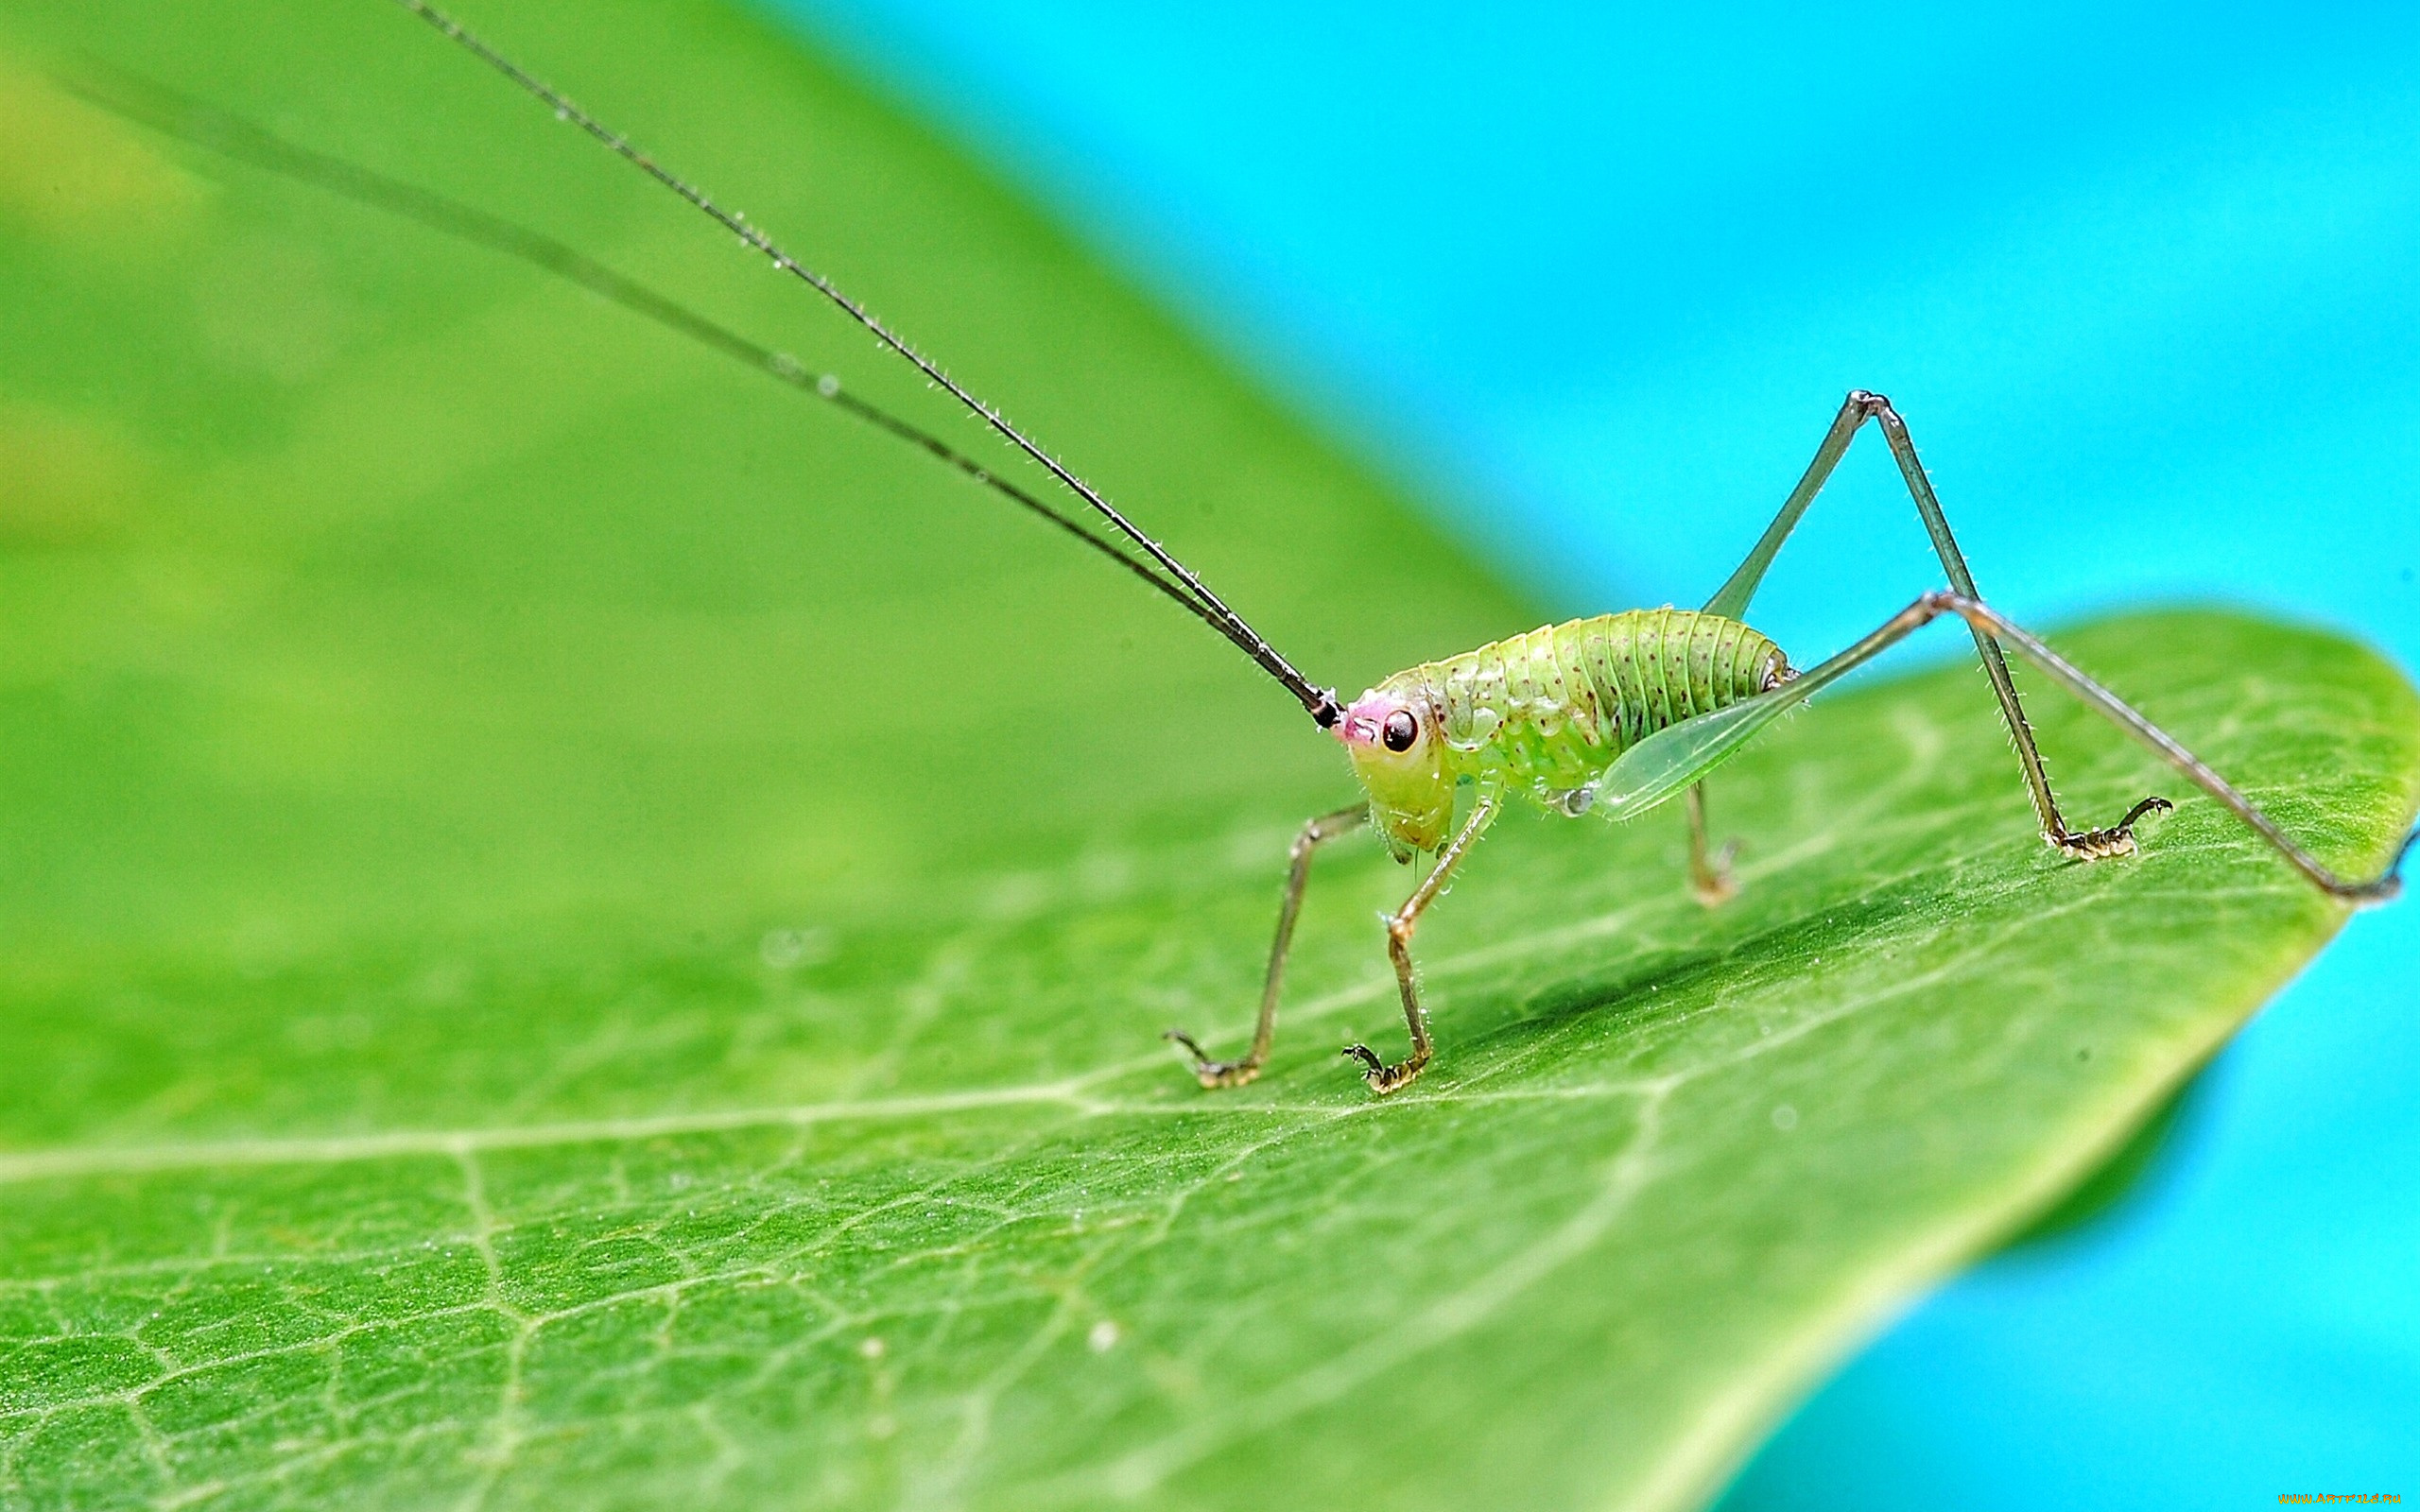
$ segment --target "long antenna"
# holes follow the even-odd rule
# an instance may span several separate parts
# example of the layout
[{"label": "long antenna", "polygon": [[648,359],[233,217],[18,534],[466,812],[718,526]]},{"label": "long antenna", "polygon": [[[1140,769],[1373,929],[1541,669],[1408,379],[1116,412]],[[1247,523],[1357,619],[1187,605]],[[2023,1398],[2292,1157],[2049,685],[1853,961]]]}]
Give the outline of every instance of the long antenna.
[{"label": "long antenna", "polygon": [[893,435],[1037,515],[1099,552],[1225,636],[1228,627],[1189,593],[1043,501],[924,430],[843,389],[836,375],[814,373],[790,354],[762,345],[617,272],[563,243],[495,215],[337,158],[284,141],[255,124],[113,67],[86,60],[81,76],[56,76],[60,85],[89,103],[173,138],[307,184],[536,266]]},{"label": "long antenna", "polygon": [[1106,498],[1002,416],[975,396],[823,276],[800,264],[735,213],[721,208],[700,190],[666,169],[559,92],[518,66],[445,13],[422,0],[395,1],[596,141],[733,233],[785,273],[795,277],[832,302],[890,351],[908,362],[1006,440],[1041,466],[1187,589],[1221,633],[1290,692],[1322,728],[1333,726],[1341,713],[1334,690],[1315,687],[1174,556],[1124,517]]}]

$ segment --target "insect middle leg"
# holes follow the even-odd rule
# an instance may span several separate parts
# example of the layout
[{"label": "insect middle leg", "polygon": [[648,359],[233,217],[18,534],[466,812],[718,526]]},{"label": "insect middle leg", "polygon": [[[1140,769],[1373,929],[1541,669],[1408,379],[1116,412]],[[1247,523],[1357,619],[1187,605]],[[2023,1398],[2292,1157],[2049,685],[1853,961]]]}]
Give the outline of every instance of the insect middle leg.
[{"label": "insect middle leg", "polygon": [[1710,850],[1703,782],[1690,785],[1685,797],[1690,845],[1689,868],[1691,890],[1697,901],[1707,908],[1717,907],[1736,897],[1738,889],[1731,868],[1738,849],[1737,840],[1726,840],[1718,851]]},{"label": "insect middle leg", "polygon": [[1306,885],[1312,855],[1322,843],[1360,828],[1369,818],[1369,807],[1366,802],[1308,820],[1292,844],[1288,878],[1268,966],[1253,1040],[1246,1056],[1235,1060],[1217,1060],[1209,1057],[1189,1034],[1173,1028],[1163,1035],[1190,1052],[1194,1073],[1204,1090],[1241,1086],[1254,1079],[1265,1063],[1270,1048],[1284,970]]},{"label": "insect middle leg", "polygon": [[1480,789],[1471,816],[1441,852],[1437,862],[1402,907],[1386,919],[1390,953],[1398,979],[1400,994],[1412,1048],[1408,1059],[1389,1065],[1365,1045],[1355,1044],[1341,1053],[1362,1063],[1364,1080],[1374,1092],[1383,1095],[1393,1092],[1418,1077],[1431,1058],[1433,1047],[1419,997],[1409,945],[1421,916],[1448,885],[1452,872],[1500,811],[1502,790],[1489,785]]}]

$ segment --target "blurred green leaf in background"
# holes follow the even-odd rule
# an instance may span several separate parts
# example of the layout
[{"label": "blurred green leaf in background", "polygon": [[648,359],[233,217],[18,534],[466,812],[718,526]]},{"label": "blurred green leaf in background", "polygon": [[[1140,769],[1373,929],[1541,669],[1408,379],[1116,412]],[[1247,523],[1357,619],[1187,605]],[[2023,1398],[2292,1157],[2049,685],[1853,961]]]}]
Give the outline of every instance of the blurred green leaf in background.
[{"label": "blurred green leaf in background", "polygon": [[[0,20],[0,1502],[35,1506],[1688,1505],[1828,1363],[1923,1286],[2012,1234],[2099,1166],[2342,919],[2206,802],[2187,800],[2135,862],[2080,868],[2040,847],[1981,681],[1963,664],[1829,699],[1722,774],[1717,818],[1746,841],[1745,897],[1709,915],[1685,896],[1679,824],[1505,823],[1423,937],[1443,1059],[1411,1093],[1374,1104],[1334,1052],[1401,1033],[1373,915],[1406,881],[1369,848],[1321,864],[1271,1074],[1244,1092],[1205,1097],[1153,1038],[1169,1023],[1240,1038],[1293,825],[1350,796],[1341,762],[1280,693],[1167,606],[922,456],[529,268],[146,133],[63,93],[51,72],[95,57],[242,113],[291,139],[530,223],[980,450],[989,444],[830,316],[387,5],[7,6]],[[747,15],[709,4],[498,4],[464,18],[798,249],[1126,501],[1309,672],[1346,687],[1534,623],[1540,614],[942,143]],[[2061,640],[2348,868],[2380,861],[2420,788],[2420,701],[2392,669],[2336,639],[2211,613],[2132,616]],[[2161,774],[2045,690],[2034,713],[2077,812],[2114,813]]]}]

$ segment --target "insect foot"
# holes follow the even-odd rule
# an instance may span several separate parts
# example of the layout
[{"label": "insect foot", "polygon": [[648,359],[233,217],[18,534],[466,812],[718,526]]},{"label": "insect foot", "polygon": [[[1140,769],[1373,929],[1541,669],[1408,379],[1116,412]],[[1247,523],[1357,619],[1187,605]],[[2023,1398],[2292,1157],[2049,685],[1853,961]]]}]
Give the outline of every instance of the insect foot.
[{"label": "insect foot", "polygon": [[1344,1049],[1341,1054],[1360,1062],[1364,1068],[1363,1079],[1372,1091],[1382,1096],[1392,1093],[1417,1079],[1431,1057],[1426,1047],[1418,1048],[1407,1061],[1392,1065],[1386,1063],[1365,1045],[1357,1044]]},{"label": "insect foot", "polygon": [[1255,1079],[1263,1063],[1256,1056],[1232,1061],[1216,1060],[1209,1057],[1190,1035],[1182,1030],[1170,1029],[1164,1032],[1163,1039],[1180,1044],[1191,1057],[1191,1069],[1203,1090],[1241,1087]]},{"label": "insect foot", "polygon": [[1739,848],[1737,840],[1726,840],[1719,850],[1709,851],[1703,783],[1697,783],[1687,790],[1685,804],[1689,835],[1689,883],[1693,897],[1703,908],[1718,908],[1737,895],[1738,887],[1732,868]]},{"label": "insect foot", "polygon": [[1734,840],[1725,842],[1720,850],[1709,855],[1692,854],[1689,880],[1691,893],[1697,902],[1709,909],[1720,907],[1738,896],[1739,886],[1733,872],[1739,845]]},{"label": "insect foot", "polygon": [[2133,826],[2147,814],[2171,812],[2174,805],[2164,798],[2152,796],[2135,804],[2118,824],[2104,829],[2048,837],[2054,848],[2083,860],[2097,860],[2135,854],[2139,850]]}]

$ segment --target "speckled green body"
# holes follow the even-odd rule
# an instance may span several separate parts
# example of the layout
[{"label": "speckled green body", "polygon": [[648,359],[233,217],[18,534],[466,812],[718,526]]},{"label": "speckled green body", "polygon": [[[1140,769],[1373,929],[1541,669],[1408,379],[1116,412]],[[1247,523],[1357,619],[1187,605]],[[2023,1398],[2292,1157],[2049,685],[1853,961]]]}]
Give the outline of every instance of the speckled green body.
[{"label": "speckled green body", "polygon": [[[1399,673],[1364,694],[1339,731],[1354,757],[1357,776],[1372,799],[1374,818],[1398,854],[1437,846],[1451,814],[1453,789],[1464,780],[1497,784],[1570,814],[1584,809],[1592,784],[1623,751],[1648,734],[1762,693],[1792,675],[1776,644],[1736,620],[1669,607],[1596,616],[1539,628]],[[1391,751],[1375,737],[1389,713],[1409,710],[1418,721],[1418,739],[1405,751]]]},{"label": "speckled green body", "polygon": [[1426,700],[1444,742],[1443,765],[1454,777],[1495,778],[1546,802],[1594,782],[1619,753],[1648,733],[1765,691],[1777,683],[1788,665],[1775,643],[1737,621],[1668,608],[1595,616],[1543,627],[1396,675],[1381,687]]}]

